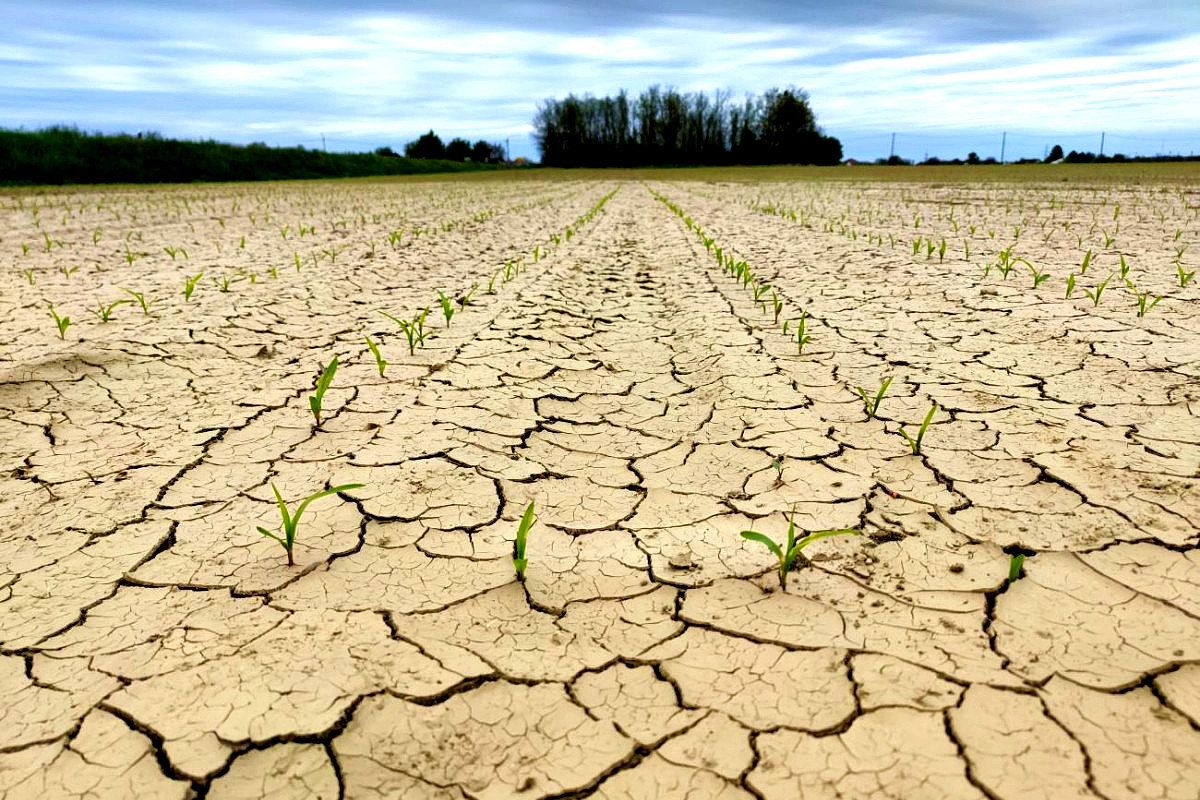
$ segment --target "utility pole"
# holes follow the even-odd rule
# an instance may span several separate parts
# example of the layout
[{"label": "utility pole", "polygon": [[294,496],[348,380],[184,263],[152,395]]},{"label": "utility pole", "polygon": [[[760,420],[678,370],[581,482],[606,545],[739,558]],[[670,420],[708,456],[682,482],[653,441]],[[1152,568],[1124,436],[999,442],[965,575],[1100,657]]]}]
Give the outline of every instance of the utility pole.
[{"label": "utility pole", "polygon": [[895,151],[895,139],[896,135],[894,131],[891,135],[891,145],[889,155],[889,160],[894,157]]},{"label": "utility pole", "polygon": [[505,142],[505,161],[511,161],[511,158],[509,146],[509,137],[506,137]]},{"label": "utility pole", "polygon": [[1099,156],[1103,156],[1104,152],[1105,138],[1106,133],[1102,131],[1100,147]]},{"label": "utility pole", "polygon": [[1000,164],[1005,164],[1006,138],[1006,131],[1002,133],[1002,145],[1000,157]]},{"label": "utility pole", "polygon": [[322,142],[322,147],[323,151],[327,152],[325,136],[322,132],[321,134]]}]

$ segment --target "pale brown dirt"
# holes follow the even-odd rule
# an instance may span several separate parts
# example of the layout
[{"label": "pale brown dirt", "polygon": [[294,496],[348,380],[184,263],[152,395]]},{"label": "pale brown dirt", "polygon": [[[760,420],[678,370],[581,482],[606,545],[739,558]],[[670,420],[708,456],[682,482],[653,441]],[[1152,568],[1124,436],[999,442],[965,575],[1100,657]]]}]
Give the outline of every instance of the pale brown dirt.
[{"label": "pale brown dirt", "polygon": [[[0,453],[0,797],[9,798],[1015,798],[1197,798],[1200,777],[1200,280],[1180,288],[1174,261],[1195,270],[1200,233],[1197,187],[1013,185],[574,183],[313,183],[7,193],[0,207]],[[777,291],[783,321],[808,313],[804,353],[751,296],[652,191],[666,197]],[[803,532],[852,526],[862,533],[815,542],[783,592],[767,549],[738,535],[751,528],[781,540],[790,514]],[[255,527],[280,528],[271,484],[291,503],[328,486],[366,484],[311,504],[301,521],[292,565]],[[427,305],[432,336],[414,355],[381,309],[407,319]],[[523,584],[512,573],[513,534],[527,502],[537,507]],[[1024,264],[1006,278],[985,269],[1009,244],[1051,278],[1035,288]],[[317,426],[307,406],[318,373],[334,354],[341,362]],[[122,286],[145,293],[151,312],[123,303],[105,323],[87,310],[125,297]],[[934,401],[939,407],[918,455],[904,443]],[[436,290],[456,298],[480,286],[446,328]],[[855,388],[873,393],[887,375],[895,380],[871,420]],[[1117,269],[1124,253],[1133,287],[1114,274],[1097,306],[1083,294]],[[915,237],[948,244],[944,258],[911,249]],[[390,364],[381,378],[362,337],[370,335]],[[1138,318],[1135,290],[1166,298]],[[46,303],[74,322],[60,340]],[[576,221],[613,189],[617,193],[589,223]],[[487,280],[518,258],[524,268],[510,280]],[[184,277],[204,271],[192,300],[184,302]],[[1015,554],[1026,555],[1021,578],[1007,580]]]}]

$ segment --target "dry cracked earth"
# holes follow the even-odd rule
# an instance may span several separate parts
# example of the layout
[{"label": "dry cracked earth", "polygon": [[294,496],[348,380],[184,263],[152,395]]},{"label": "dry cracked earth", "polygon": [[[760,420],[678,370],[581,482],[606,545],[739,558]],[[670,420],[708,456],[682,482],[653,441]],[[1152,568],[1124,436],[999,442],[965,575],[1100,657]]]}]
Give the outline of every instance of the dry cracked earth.
[{"label": "dry cracked earth", "polygon": [[[1200,248],[1196,186],[524,182],[424,184],[381,182],[13,192],[0,196],[7,270],[0,276],[0,622],[0,797],[93,798],[1197,798],[1200,786],[1200,280],[1179,286]],[[860,534],[816,541],[781,591],[774,555],[739,533],[750,528],[782,540],[790,516],[804,532],[853,526]],[[298,526],[294,567],[257,526],[280,531],[272,485],[289,502],[346,482],[364,485],[311,503]],[[528,502],[536,506],[524,583],[513,577],[513,532]],[[713,247],[746,261],[764,290],[762,305],[715,261]],[[427,305],[429,338],[410,355],[404,333],[379,310],[407,319]],[[317,425],[308,405],[318,374],[334,354],[340,362]],[[915,433],[931,403],[938,406],[917,454],[898,432]],[[446,326],[436,295],[460,298],[478,286]],[[1003,278],[998,253],[1010,244],[1023,262]],[[874,419],[862,402],[892,376]],[[799,354],[793,326],[803,310],[810,340]],[[363,337],[371,337],[388,363],[382,377]],[[1138,293],[1165,298],[1138,317]],[[47,304],[73,323],[59,336]]]}]

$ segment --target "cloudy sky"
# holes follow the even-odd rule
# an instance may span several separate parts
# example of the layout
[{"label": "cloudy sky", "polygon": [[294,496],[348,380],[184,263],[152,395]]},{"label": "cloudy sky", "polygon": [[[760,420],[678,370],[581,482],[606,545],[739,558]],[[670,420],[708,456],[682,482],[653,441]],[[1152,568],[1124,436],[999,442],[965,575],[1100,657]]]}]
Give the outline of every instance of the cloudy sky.
[{"label": "cloudy sky", "polygon": [[715,3],[710,0],[534,0],[510,2],[257,2],[0,0],[5,35],[0,47],[0,128],[34,128],[63,123],[101,132],[156,131],[166,136],[316,147],[334,150],[397,148],[431,127],[443,136],[510,142],[512,155],[537,156],[529,125],[539,100],[572,92],[602,95],[659,84],[687,91],[730,89],[739,95],[791,84],[807,89],[820,126],[842,140],[847,156],[872,159],[894,151],[904,157],[1000,156],[1002,133],[1007,132],[1006,157],[1041,156],[1051,144],[1096,151],[1105,132],[1105,153],[1200,152],[1200,0],[865,0]]}]

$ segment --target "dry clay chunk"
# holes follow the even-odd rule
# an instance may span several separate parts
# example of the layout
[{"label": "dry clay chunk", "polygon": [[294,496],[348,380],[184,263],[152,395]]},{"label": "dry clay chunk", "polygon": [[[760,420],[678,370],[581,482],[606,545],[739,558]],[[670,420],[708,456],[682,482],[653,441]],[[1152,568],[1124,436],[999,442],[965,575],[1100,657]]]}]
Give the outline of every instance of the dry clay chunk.
[{"label": "dry clay chunk", "polygon": [[359,706],[345,731],[334,740],[333,748],[341,768],[347,797],[362,798],[426,797],[443,798],[461,797],[454,786],[481,800],[540,798],[583,789],[627,758],[634,751],[634,743],[619,733],[611,722],[593,720],[569,699],[561,686],[546,684],[527,686],[495,681],[432,706],[415,705],[385,694],[367,699]]}]

